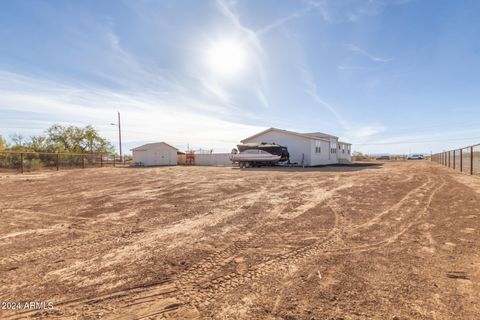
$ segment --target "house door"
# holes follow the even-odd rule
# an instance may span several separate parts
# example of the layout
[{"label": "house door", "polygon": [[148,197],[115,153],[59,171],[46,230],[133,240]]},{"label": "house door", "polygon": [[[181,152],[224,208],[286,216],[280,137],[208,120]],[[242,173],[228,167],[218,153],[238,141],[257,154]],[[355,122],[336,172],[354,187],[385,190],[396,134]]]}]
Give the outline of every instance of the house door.
[{"label": "house door", "polygon": [[165,165],[169,163],[168,157],[168,153],[164,152],[162,152],[161,159],[162,166],[163,165]]}]

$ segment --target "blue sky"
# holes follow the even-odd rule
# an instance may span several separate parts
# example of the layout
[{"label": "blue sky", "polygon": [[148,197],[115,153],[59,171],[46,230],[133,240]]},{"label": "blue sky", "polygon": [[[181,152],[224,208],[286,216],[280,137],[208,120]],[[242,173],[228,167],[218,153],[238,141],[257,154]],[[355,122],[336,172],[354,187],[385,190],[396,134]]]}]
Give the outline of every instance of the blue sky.
[{"label": "blue sky", "polygon": [[353,144],[353,150],[374,153],[434,152],[480,142],[480,35],[480,1],[416,0],[324,1],[65,1],[64,0],[0,1],[0,135],[7,137],[15,132],[27,136],[40,133],[53,123],[80,125],[92,124],[115,143],[117,138],[114,125],[117,110],[122,113],[125,149],[147,142],[165,141],[184,150],[188,144],[193,148],[212,148],[216,151],[229,151],[241,139],[271,126],[302,132],[320,131],[336,135]]}]

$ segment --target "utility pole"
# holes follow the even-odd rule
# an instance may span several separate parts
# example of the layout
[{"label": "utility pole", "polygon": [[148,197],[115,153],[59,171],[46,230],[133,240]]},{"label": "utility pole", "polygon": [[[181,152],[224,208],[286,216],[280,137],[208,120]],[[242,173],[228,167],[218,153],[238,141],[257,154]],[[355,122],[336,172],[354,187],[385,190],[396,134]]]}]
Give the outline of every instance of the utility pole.
[{"label": "utility pole", "polygon": [[118,116],[118,124],[112,123],[110,124],[118,127],[119,142],[119,146],[120,162],[124,163],[123,162],[122,151],[121,131],[121,125],[120,116],[120,112],[117,112]]},{"label": "utility pole", "polygon": [[118,121],[119,137],[119,144],[120,158],[120,162],[122,162],[123,164],[122,149],[121,132],[121,127],[120,116],[120,112],[118,112]]}]

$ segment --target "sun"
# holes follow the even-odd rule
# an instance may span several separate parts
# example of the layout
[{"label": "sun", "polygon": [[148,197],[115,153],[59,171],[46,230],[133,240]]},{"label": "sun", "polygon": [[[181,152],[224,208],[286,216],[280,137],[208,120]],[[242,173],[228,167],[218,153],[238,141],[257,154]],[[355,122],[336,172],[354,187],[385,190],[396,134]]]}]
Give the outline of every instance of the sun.
[{"label": "sun", "polygon": [[240,74],[246,63],[246,56],[245,49],[240,42],[232,40],[226,40],[214,44],[207,50],[207,63],[209,67],[215,74],[223,76],[234,76]]}]

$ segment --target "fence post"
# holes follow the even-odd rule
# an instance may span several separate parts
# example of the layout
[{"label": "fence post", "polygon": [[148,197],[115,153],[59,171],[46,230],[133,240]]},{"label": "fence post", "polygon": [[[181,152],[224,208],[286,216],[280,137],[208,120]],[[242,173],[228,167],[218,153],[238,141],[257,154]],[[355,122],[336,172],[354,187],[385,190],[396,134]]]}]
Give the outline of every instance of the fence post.
[{"label": "fence post", "polygon": [[85,169],[85,157],[86,156],[82,155],[82,168]]},{"label": "fence post", "polygon": [[116,157],[114,154],[113,159],[113,167],[117,166],[116,165]]},{"label": "fence post", "polygon": [[456,150],[453,150],[453,168],[455,171],[456,159]]},{"label": "fence post", "polygon": [[20,154],[21,162],[20,166],[21,168],[21,172],[23,175],[24,171],[24,154],[22,153]]},{"label": "fence post", "polygon": [[450,168],[451,161],[450,150],[448,153],[448,167]]},{"label": "fence post", "polygon": [[103,166],[103,156],[104,155],[100,154],[100,162],[102,168]]},{"label": "fence post", "polygon": [[460,172],[463,172],[463,149],[460,149]]},{"label": "fence post", "polygon": [[56,157],[56,170],[59,171],[59,155],[57,152]]},{"label": "fence post", "polygon": [[471,146],[470,149],[470,174],[473,175],[473,155],[474,157],[473,150],[473,146]]}]

